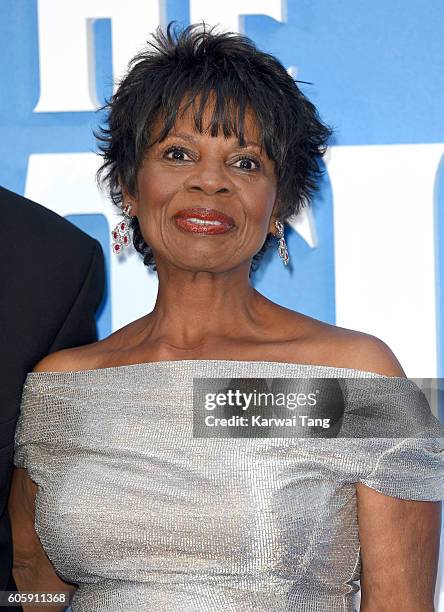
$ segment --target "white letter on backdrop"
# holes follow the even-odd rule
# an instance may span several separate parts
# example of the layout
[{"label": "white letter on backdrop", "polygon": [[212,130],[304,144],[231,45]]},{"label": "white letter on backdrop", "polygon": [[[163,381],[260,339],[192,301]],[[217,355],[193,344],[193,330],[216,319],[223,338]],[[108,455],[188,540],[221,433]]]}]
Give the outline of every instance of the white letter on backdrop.
[{"label": "white letter on backdrop", "polygon": [[440,161],[444,153],[444,143],[434,144],[347,146],[332,147],[328,152],[327,166],[333,193],[337,325],[367,332],[378,336],[392,348],[410,377],[436,377],[437,325],[436,299],[437,291],[435,244],[437,230],[435,226],[435,187]]},{"label": "white letter on backdrop", "polygon": [[65,2],[58,0],[38,0],[38,22],[40,77],[40,97],[34,112],[55,112],[94,111],[98,105],[95,93],[92,24],[95,19],[111,19],[112,37],[112,57],[114,81],[125,73],[128,62],[145,43],[149,35],[163,20],[163,0],[80,0]]},{"label": "white letter on backdrop", "polygon": [[203,20],[210,25],[220,24],[224,30],[239,32],[243,29],[240,20],[241,16],[246,15],[263,15],[268,16],[280,22],[286,21],[286,0],[226,0],[222,2],[208,2],[208,0],[190,0],[190,19],[192,24]]}]

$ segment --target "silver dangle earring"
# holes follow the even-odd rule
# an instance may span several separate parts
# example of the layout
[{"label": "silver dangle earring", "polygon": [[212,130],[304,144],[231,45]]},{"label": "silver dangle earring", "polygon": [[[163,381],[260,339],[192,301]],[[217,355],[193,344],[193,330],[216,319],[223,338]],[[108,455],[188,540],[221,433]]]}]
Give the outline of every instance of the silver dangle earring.
[{"label": "silver dangle earring", "polygon": [[115,254],[120,254],[124,248],[128,247],[130,243],[130,230],[129,225],[131,218],[130,214],[132,209],[131,202],[128,202],[122,209],[124,219],[119,222],[112,231],[111,233],[113,240],[112,249]]},{"label": "silver dangle earring", "polygon": [[284,227],[283,223],[278,220],[275,220],[275,226],[277,230],[278,234],[279,243],[278,247],[278,251],[279,255],[285,266],[288,264],[289,259],[289,255],[284,235]]}]

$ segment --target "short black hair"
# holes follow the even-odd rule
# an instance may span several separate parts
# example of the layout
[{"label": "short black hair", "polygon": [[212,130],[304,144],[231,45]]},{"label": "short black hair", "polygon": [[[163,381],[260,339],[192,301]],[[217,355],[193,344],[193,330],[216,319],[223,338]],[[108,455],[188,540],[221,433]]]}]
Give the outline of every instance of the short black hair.
[{"label": "short black hair", "polygon": [[[270,54],[260,51],[251,39],[238,33],[216,31],[216,27],[209,27],[200,22],[181,29],[172,21],[164,31],[159,27],[148,42],[147,47],[130,61],[128,73],[121,81],[115,93],[102,109],[108,112],[106,124],[95,133],[103,160],[97,175],[100,184],[106,184],[111,199],[116,206],[122,207],[122,183],[131,195],[137,192],[137,174],[148,148],[166,137],[174,125],[179,108],[186,100],[185,111],[192,103],[196,129],[202,132],[202,116],[209,96],[214,96],[214,108],[210,126],[210,134],[215,137],[221,128],[225,137],[235,134],[242,147],[245,111],[250,108],[254,111],[262,137],[262,144],[269,158],[274,161],[277,175],[278,219],[284,221],[310,202],[324,171],[321,160],[332,132],[331,128],[321,121],[316,108],[305,96],[280,61]],[[145,265],[155,269],[153,252],[142,236],[138,220],[135,216],[131,222],[134,246],[143,256]],[[156,140],[152,140],[152,125],[160,115],[165,124]],[[261,249],[253,258],[252,267],[253,271],[272,240],[270,234]],[[199,105],[194,103],[199,96]]]}]

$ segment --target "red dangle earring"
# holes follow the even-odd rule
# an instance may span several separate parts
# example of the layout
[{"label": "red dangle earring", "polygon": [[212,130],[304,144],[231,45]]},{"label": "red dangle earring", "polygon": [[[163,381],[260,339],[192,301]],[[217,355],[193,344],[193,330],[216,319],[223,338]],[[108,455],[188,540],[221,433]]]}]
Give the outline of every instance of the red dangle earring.
[{"label": "red dangle earring", "polygon": [[129,226],[131,219],[130,215],[132,207],[130,202],[122,208],[122,210],[124,217],[114,228],[111,233],[113,241],[112,245],[112,249],[115,254],[120,254],[124,249],[130,245],[130,226]]},{"label": "red dangle earring", "polygon": [[278,240],[279,238],[278,251],[279,255],[285,266],[288,264],[289,259],[289,255],[284,235],[284,227],[283,223],[278,220],[275,220],[275,226],[278,232]]}]

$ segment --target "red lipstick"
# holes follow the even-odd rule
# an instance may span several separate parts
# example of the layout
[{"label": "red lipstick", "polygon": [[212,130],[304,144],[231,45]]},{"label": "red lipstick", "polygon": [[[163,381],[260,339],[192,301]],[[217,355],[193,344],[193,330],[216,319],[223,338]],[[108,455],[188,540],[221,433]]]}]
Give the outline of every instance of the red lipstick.
[{"label": "red lipstick", "polygon": [[174,215],[175,222],[182,230],[193,233],[201,233],[209,235],[222,234],[231,230],[235,225],[234,219],[218,210],[210,208],[187,208],[179,211]]}]

